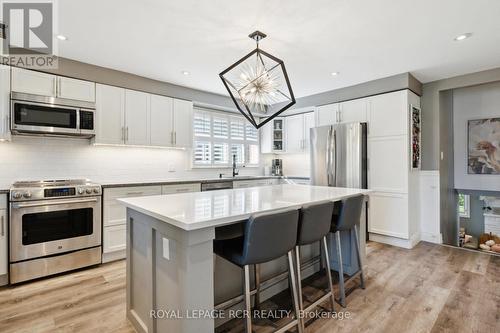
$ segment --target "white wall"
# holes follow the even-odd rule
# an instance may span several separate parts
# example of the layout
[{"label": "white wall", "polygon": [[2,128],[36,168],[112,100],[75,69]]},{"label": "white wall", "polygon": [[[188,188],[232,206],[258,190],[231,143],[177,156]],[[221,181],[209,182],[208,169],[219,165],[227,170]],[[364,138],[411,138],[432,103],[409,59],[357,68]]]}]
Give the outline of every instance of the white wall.
[{"label": "white wall", "polygon": [[[116,183],[154,181],[182,178],[201,178],[218,177],[219,173],[223,172],[229,175],[232,169],[190,169],[190,162],[191,154],[190,150],[183,150],[102,146],[96,146],[90,145],[88,140],[34,137],[13,137],[13,142],[0,142],[0,189],[8,189],[14,181],[23,180],[57,179],[76,178],[87,178],[99,183]],[[240,175],[262,175],[262,168],[240,168]]]},{"label": "white wall", "polygon": [[455,188],[462,189],[499,191],[500,187],[500,175],[475,175],[467,173],[467,160],[468,120],[479,119],[494,117],[500,117],[500,82],[453,90],[453,96],[454,156],[454,176]]}]

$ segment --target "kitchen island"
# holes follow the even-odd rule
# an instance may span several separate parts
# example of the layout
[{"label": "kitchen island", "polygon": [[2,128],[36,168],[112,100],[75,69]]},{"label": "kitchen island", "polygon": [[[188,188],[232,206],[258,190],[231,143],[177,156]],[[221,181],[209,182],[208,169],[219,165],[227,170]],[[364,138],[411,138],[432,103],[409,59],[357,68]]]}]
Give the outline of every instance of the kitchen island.
[{"label": "kitchen island", "polygon": [[[288,208],[300,209],[303,205],[328,200],[335,201],[361,194],[368,194],[369,190],[301,185],[287,185],[280,185],[202,192],[119,199],[127,208],[127,317],[138,332],[169,332],[196,333],[213,332],[215,327],[215,317],[223,315],[215,311],[214,270],[213,240],[220,231],[242,223],[254,213],[267,212]],[[224,275],[217,278],[224,279]]]}]

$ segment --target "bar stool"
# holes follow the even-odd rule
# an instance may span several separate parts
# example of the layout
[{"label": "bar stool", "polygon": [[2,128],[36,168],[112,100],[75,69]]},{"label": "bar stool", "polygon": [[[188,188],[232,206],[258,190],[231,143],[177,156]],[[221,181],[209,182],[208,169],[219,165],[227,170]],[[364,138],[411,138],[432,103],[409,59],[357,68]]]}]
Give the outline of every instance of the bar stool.
[{"label": "bar stool", "polygon": [[352,231],[354,231],[356,253],[360,269],[356,274],[360,273],[360,287],[365,290],[364,275],[361,261],[359,237],[357,228],[357,224],[360,220],[364,199],[363,194],[345,199],[341,202],[340,211],[338,216],[334,214],[333,217],[330,231],[335,234],[337,251],[338,262],[340,305],[345,308],[346,304],[345,285],[343,271],[343,265],[340,232],[343,231],[349,231],[352,235]]},{"label": "bar stool", "polygon": [[289,277],[291,284],[293,304],[295,312],[295,319],[275,332],[284,332],[297,325],[298,332],[302,333],[302,329],[300,323],[300,313],[297,295],[296,280],[293,261],[293,250],[296,244],[297,236],[299,213],[295,208],[291,210],[284,210],[277,212],[256,214],[250,217],[245,226],[244,236],[234,239],[214,241],[214,252],[230,262],[244,269],[244,296],[247,313],[245,327],[245,332],[252,333],[251,299],[250,280],[250,265],[257,265],[274,260],[286,255],[288,257]]},{"label": "bar stool", "polygon": [[[326,237],[330,232],[334,203],[330,201],[303,206],[300,211],[298,235],[296,249],[295,247],[297,278],[299,305],[302,312],[309,312],[315,307],[324,302],[327,298],[331,298],[332,312],[334,309],[334,303],[335,303],[328,251],[327,239]],[[300,246],[312,244],[318,242],[320,243],[320,251],[323,250],[326,269],[330,291],[313,303],[304,309],[304,305],[302,297],[301,272]],[[302,329],[304,329],[304,320],[301,320]]]}]

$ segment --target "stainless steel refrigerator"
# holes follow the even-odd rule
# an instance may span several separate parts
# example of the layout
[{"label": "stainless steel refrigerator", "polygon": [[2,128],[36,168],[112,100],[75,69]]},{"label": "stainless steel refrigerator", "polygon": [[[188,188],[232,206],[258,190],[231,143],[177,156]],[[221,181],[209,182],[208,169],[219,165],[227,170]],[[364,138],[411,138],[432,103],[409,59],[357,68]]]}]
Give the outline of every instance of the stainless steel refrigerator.
[{"label": "stainless steel refrigerator", "polygon": [[367,173],[366,140],[367,128],[366,123],[345,123],[312,128],[310,133],[311,185],[358,188],[367,188]]},{"label": "stainless steel refrigerator", "polygon": [[[311,184],[311,185],[358,188],[367,188],[367,123],[344,123],[313,128],[310,131]],[[340,234],[344,273],[351,275],[355,274],[360,269],[354,247],[355,239],[352,233],[344,231]],[[337,247],[334,237],[329,237],[330,262],[333,269],[338,270]],[[360,238],[364,244],[366,237],[366,222],[360,228]],[[362,218],[366,221],[366,208]],[[362,248],[363,256],[366,251]]]}]

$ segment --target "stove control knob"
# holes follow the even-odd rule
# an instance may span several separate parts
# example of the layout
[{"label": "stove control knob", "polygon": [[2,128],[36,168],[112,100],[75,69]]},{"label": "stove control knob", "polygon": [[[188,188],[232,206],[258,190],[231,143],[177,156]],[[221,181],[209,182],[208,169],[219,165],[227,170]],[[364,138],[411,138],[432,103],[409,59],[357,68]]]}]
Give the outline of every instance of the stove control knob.
[{"label": "stove control knob", "polygon": [[99,192],[99,188],[94,188],[93,191],[93,193],[98,194]]},{"label": "stove control knob", "polygon": [[27,199],[31,198],[31,196],[32,196],[30,192],[25,192],[24,194],[23,192],[23,197]]},{"label": "stove control knob", "polygon": [[19,192],[14,192],[12,196],[14,199],[20,199],[22,196],[23,195]]},{"label": "stove control knob", "polygon": [[85,193],[83,192],[85,192],[83,188],[78,188],[78,194],[81,195]]},{"label": "stove control knob", "polygon": [[91,188],[87,188],[86,191],[87,194],[91,194],[92,193],[92,189]]}]

